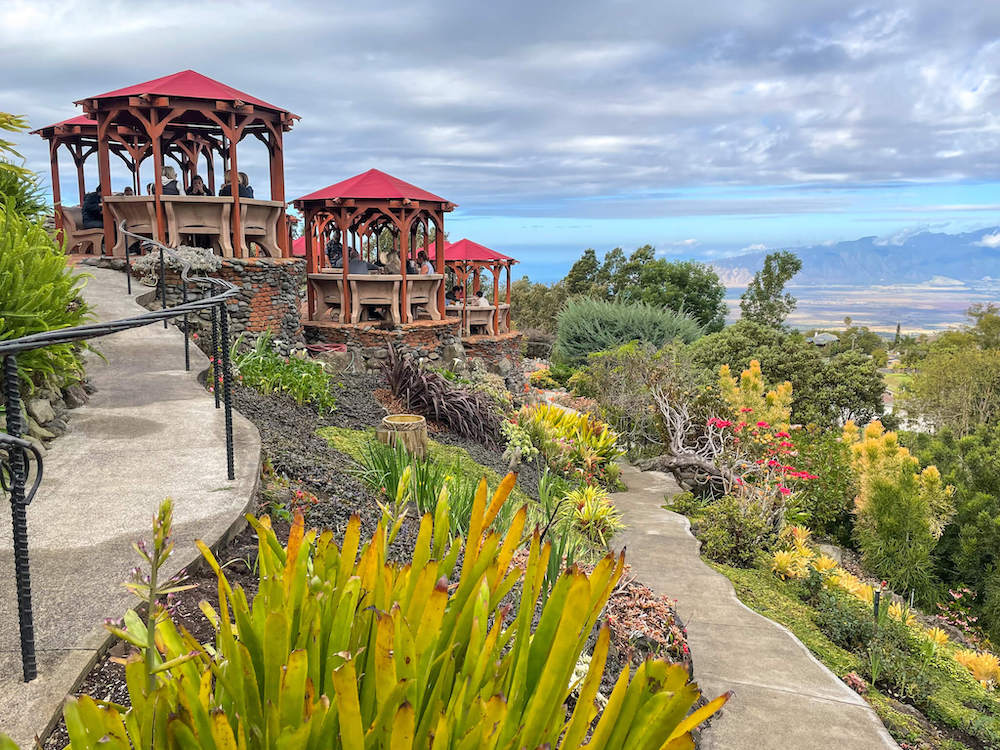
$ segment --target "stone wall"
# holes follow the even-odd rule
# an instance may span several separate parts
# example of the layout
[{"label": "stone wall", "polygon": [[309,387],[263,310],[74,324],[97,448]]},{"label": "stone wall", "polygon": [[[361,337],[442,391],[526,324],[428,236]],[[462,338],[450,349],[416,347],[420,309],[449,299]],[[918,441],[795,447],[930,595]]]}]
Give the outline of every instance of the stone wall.
[{"label": "stone wall", "polygon": [[[266,331],[272,334],[276,348],[285,354],[303,344],[303,331],[300,318],[300,310],[305,282],[305,260],[294,258],[260,258],[238,259],[224,259],[222,268],[215,272],[196,274],[221,278],[241,288],[240,294],[229,302],[230,329],[233,340],[242,333],[249,344],[255,341],[258,335]],[[167,270],[167,306],[179,305],[182,300],[180,274]],[[218,288],[205,282],[188,285],[189,300],[218,293]],[[190,325],[202,334],[211,333],[211,312],[204,311],[197,316],[191,316]],[[158,299],[149,306],[158,307],[160,303]]]},{"label": "stone wall", "polygon": [[518,393],[523,386],[524,382],[522,363],[522,334],[516,330],[496,337],[474,336],[463,339],[463,344],[468,361],[481,360],[487,370],[503,376],[509,388]]},{"label": "stone wall", "polygon": [[457,360],[462,360],[466,357],[460,336],[458,320],[440,321],[417,321],[398,328],[383,327],[377,323],[353,325],[328,322],[305,322],[304,327],[306,344],[325,344],[345,347],[346,351],[325,353],[324,357],[342,370],[352,367],[357,371],[376,372],[388,356],[388,349],[391,345],[399,355],[426,359],[437,365],[449,367]]}]

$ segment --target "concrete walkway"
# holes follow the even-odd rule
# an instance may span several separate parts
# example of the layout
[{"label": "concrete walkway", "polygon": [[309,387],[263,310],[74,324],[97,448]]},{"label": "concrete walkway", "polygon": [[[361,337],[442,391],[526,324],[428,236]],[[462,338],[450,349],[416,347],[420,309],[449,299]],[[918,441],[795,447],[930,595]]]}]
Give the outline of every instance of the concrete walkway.
[{"label": "concrete walkway", "polygon": [[628,528],[614,542],[627,548],[627,561],[639,579],[657,592],[677,600],[677,611],[687,626],[689,643],[694,659],[695,677],[709,699],[731,689],[736,694],[703,734],[702,750],[854,750],[899,749],[869,705],[818,661],[787,629],[749,610],[737,599],[730,581],[701,562],[698,541],[691,535],[687,518],[662,508],[665,495],[680,491],[671,477],[657,472],[643,472],[623,464],[623,479],[630,490],[613,496]]},{"label": "concrete walkway", "polygon": [[[53,442],[45,459],[43,482],[28,512],[31,576],[39,677],[27,685],[22,682],[9,504],[0,504],[0,555],[0,729],[26,749],[35,735],[45,732],[63,699],[106,641],[103,618],[119,618],[134,601],[120,584],[140,561],[130,546],[135,539],[150,537],[152,516],[164,497],[174,498],[174,551],[172,573],[196,559],[195,538],[214,545],[241,517],[253,497],[259,472],[260,440],[255,426],[235,412],[236,481],[227,481],[223,411],[214,409],[214,399],[195,379],[210,364],[197,348],[191,347],[192,372],[184,371],[183,339],[178,329],[155,324],[94,341],[104,358],[88,354],[87,371],[97,390],[87,405],[71,413],[69,433]],[[90,279],[84,293],[101,321],[129,317],[144,311],[126,292],[123,273],[89,267]],[[133,284],[136,293],[148,293],[148,288]]]}]

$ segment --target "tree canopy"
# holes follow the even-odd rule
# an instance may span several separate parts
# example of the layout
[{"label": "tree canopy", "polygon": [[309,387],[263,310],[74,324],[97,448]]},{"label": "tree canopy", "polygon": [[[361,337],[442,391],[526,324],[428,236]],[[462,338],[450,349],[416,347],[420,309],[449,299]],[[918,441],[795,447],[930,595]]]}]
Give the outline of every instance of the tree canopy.
[{"label": "tree canopy", "polygon": [[763,268],[757,272],[742,297],[741,304],[742,318],[773,327],[780,327],[797,304],[794,296],[784,292],[785,285],[801,270],[802,262],[795,254],[789,251],[776,251],[768,254],[765,258]]}]

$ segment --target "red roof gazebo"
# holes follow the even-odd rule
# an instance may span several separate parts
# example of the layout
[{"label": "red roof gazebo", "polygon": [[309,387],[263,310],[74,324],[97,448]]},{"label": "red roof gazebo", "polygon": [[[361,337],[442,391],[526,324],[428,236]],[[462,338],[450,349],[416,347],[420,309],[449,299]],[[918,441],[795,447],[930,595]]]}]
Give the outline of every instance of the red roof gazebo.
[{"label": "red roof gazebo", "polygon": [[[136,167],[147,155],[152,156],[155,221],[160,237],[165,236],[165,217],[161,180],[164,156],[173,155],[180,165],[186,182],[197,167],[200,157],[204,156],[210,181],[214,182],[214,153],[220,154],[223,167],[230,172],[232,245],[239,256],[244,243],[238,179],[237,145],[250,134],[259,139],[269,151],[270,199],[281,204],[274,231],[283,256],[288,254],[286,221],[284,209],[283,133],[291,129],[297,116],[281,108],[194,71],[186,70],[177,73],[79,100],[88,118],[97,124],[93,136],[97,148],[102,195],[111,196],[110,154],[125,137],[133,139],[138,150],[133,157]],[[109,207],[105,202],[105,246],[110,247],[114,237],[113,221]],[[90,124],[81,123],[81,127],[92,128]]]},{"label": "red roof gazebo", "polygon": [[493,277],[494,330],[498,330],[501,306],[499,295],[500,273],[506,268],[506,306],[509,311],[511,295],[511,267],[517,260],[470,240],[464,238],[453,243],[446,243],[444,250],[445,264],[455,275],[464,290],[470,274],[473,280],[473,291],[478,292],[480,285],[480,270],[488,269]]},{"label": "red roof gazebo", "polygon": [[[319,275],[325,264],[324,245],[334,236],[341,238],[344,253],[353,247],[371,260],[376,260],[388,249],[394,250],[402,261],[414,257],[417,249],[430,238],[436,249],[444,251],[444,214],[456,208],[454,203],[377,169],[372,169],[296,199],[293,204],[304,216],[303,234],[309,275],[308,310],[309,320],[316,320],[316,301],[321,283],[331,277]],[[348,262],[342,261],[340,271],[342,278],[342,295],[341,320],[354,323],[349,312],[351,305]],[[407,302],[406,263],[401,261],[400,307],[402,324],[409,322],[409,306]],[[445,286],[440,283],[437,295],[437,313],[443,318]],[[444,252],[436,252],[435,271],[444,278]]]}]

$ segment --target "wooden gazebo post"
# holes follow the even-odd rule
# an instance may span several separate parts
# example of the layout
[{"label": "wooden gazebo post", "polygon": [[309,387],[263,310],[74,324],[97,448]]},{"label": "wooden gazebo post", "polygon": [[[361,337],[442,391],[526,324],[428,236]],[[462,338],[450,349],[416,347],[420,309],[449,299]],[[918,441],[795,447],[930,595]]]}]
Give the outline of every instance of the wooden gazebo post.
[{"label": "wooden gazebo post", "polygon": [[[98,119],[98,160],[100,187],[102,198],[110,196],[110,167],[108,130],[111,118],[116,114],[117,110],[99,112]],[[109,206],[102,199],[102,208],[105,252],[110,251],[115,241],[115,231],[113,223],[113,217]]]},{"label": "wooden gazebo post", "polygon": [[54,139],[49,142],[50,162],[52,185],[54,208],[54,219],[57,232],[61,232],[63,228],[63,219],[61,203],[61,191],[59,175],[58,156],[58,141]]}]

